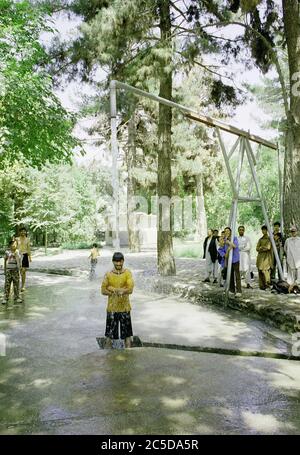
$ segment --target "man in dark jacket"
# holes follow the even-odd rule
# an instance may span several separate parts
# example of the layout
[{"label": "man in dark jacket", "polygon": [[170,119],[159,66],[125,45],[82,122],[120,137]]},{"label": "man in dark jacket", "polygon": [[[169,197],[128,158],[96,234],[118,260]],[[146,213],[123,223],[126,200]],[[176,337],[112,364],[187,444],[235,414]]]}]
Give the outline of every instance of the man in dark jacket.
[{"label": "man in dark jacket", "polygon": [[217,283],[218,273],[219,264],[217,259],[218,255],[217,247],[218,231],[216,230],[212,231],[211,229],[208,229],[208,234],[204,242],[203,249],[204,253],[203,257],[206,261],[205,265],[206,275],[204,282],[210,282],[210,277],[212,274],[213,283]]},{"label": "man in dark jacket", "polygon": [[[284,238],[282,233],[281,232],[281,226],[280,222],[276,221],[278,222],[274,222],[273,227],[274,227],[273,231],[273,235],[278,255],[281,263],[282,269],[283,269],[284,244]],[[276,276],[276,268],[277,270],[279,280],[281,278],[280,277],[277,264],[274,255],[273,258],[273,265],[271,269],[271,280],[275,280]]]}]

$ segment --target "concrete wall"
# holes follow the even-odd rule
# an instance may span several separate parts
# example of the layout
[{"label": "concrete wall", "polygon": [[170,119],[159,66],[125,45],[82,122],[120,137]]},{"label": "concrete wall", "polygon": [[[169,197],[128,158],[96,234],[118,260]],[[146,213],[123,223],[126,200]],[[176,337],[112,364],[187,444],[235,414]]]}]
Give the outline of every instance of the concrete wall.
[{"label": "concrete wall", "polygon": [[[141,249],[155,249],[157,244],[156,216],[152,214],[148,215],[143,212],[133,212],[134,219],[131,219],[132,225],[139,234]],[[127,215],[126,214],[121,214],[119,220],[119,225],[120,247],[128,247]],[[113,223],[109,219],[107,222],[107,228],[105,238],[107,245],[112,246],[112,229]]]}]

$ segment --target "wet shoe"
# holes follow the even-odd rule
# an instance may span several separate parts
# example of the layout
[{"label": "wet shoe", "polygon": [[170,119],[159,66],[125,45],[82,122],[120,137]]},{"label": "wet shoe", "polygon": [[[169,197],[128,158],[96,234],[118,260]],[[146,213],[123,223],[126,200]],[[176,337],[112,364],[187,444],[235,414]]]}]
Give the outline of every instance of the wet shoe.
[{"label": "wet shoe", "polygon": [[217,279],[214,279],[213,282],[213,284],[216,284],[217,283]]},{"label": "wet shoe", "polygon": [[207,278],[202,281],[204,282],[209,282],[210,284],[210,280],[211,279]]},{"label": "wet shoe", "polygon": [[14,300],[14,302],[15,304],[20,303],[22,303],[24,301],[20,298],[18,298]]},{"label": "wet shoe", "polygon": [[246,287],[248,289],[253,289],[253,287],[248,283]]},{"label": "wet shoe", "polygon": [[112,349],[112,340],[110,338],[106,338],[104,341],[104,349]]},{"label": "wet shoe", "polygon": [[127,349],[132,347],[132,345],[131,340],[125,340],[125,348]]},{"label": "wet shoe", "polygon": [[4,305],[8,304],[8,300],[4,298],[4,299],[1,300],[1,304]]}]

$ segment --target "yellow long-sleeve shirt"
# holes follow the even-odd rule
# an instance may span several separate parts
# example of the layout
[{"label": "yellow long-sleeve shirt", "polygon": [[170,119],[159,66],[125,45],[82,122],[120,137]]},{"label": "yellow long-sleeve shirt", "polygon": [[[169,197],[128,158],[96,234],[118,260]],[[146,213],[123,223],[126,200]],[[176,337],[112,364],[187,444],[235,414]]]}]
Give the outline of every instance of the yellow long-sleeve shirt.
[{"label": "yellow long-sleeve shirt", "polygon": [[21,237],[21,236],[16,238],[17,243],[17,247],[20,253],[22,254],[27,253],[30,259],[31,257],[31,252],[30,243],[30,239],[27,237]]},{"label": "yellow long-sleeve shirt", "polygon": [[[101,292],[104,293],[106,292],[108,287],[111,286],[115,288],[126,288],[131,294],[134,286],[134,283],[131,272],[126,268],[123,272],[119,274],[113,271],[107,272],[103,280],[101,288]],[[109,295],[108,298],[107,312],[127,312],[131,311],[129,296],[127,293],[123,295]]]}]

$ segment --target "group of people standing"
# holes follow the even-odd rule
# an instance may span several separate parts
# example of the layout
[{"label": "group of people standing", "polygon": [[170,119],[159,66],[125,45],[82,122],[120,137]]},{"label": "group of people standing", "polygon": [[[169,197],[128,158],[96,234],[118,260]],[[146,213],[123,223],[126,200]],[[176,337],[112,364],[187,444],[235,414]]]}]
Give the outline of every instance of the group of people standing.
[{"label": "group of people standing", "polygon": [[[204,282],[210,282],[217,283],[223,288],[227,275],[228,262],[230,253],[232,250],[232,261],[229,290],[230,294],[234,294],[238,297],[242,294],[241,280],[244,279],[247,288],[252,288],[251,283],[253,277],[253,273],[251,269],[251,242],[249,237],[245,235],[245,226],[238,226],[238,236],[232,236],[231,227],[226,227],[219,236],[219,230],[209,230],[203,246],[205,263],[206,274]],[[296,226],[291,226],[290,231],[290,237],[285,240],[280,230],[280,223],[275,221],[273,234],[275,246],[283,269],[283,258],[286,257],[287,269],[287,278],[288,292],[294,292],[299,289],[300,281],[300,237],[297,236],[297,230]],[[257,254],[257,258],[256,265],[258,270],[259,286],[260,290],[268,290],[271,286],[271,280],[275,280],[277,271],[279,280],[280,277],[267,227],[265,224],[262,228],[262,236],[258,241],[256,248]]]},{"label": "group of people standing", "polygon": [[4,297],[1,304],[7,304],[10,296],[11,286],[13,285],[15,303],[23,302],[20,296],[20,275],[21,277],[21,292],[25,292],[26,272],[29,267],[29,263],[32,260],[31,255],[30,240],[27,234],[26,228],[21,228],[18,237],[14,236],[9,242],[9,246],[4,255],[4,272],[5,278],[4,293]]},{"label": "group of people standing", "polygon": [[[113,341],[120,337],[124,342],[126,348],[130,348],[133,336],[131,318],[131,308],[129,296],[133,292],[134,284],[133,278],[130,270],[123,267],[124,261],[124,255],[120,252],[115,252],[112,257],[113,269],[105,274],[101,287],[102,294],[108,297],[105,336],[106,340],[105,347],[110,348],[113,346]],[[21,277],[21,292],[25,291],[26,272],[32,259],[31,254],[30,241],[27,235],[26,228],[20,229],[18,238],[14,236],[9,242],[9,246],[4,255],[4,269],[5,279],[3,304],[7,304],[9,300],[12,284],[14,293],[14,303],[21,303],[22,299],[20,296],[20,275]],[[90,279],[94,279],[97,262],[100,255],[98,245],[94,243],[89,256],[91,263]]]}]

